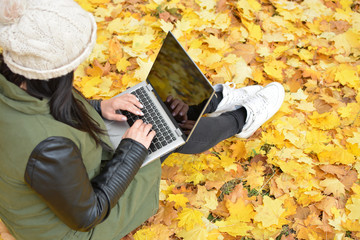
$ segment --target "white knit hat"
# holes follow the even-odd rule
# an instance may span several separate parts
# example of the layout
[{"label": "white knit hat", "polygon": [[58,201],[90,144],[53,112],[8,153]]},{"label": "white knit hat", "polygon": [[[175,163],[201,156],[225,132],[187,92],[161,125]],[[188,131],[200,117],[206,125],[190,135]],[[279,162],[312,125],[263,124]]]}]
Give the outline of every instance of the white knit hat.
[{"label": "white knit hat", "polygon": [[93,16],[81,8],[77,3],[72,0],[0,0],[0,47],[3,48],[3,57],[5,62],[12,72],[22,75],[29,79],[47,80],[53,78],[62,76],[76,69],[90,54],[96,42],[96,23]]}]

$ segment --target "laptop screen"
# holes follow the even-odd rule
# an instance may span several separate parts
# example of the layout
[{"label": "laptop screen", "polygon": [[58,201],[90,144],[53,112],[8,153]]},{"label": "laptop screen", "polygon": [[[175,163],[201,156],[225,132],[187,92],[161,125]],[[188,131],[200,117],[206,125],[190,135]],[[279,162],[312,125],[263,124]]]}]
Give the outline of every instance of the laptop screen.
[{"label": "laptop screen", "polygon": [[156,91],[160,98],[168,108],[171,113],[173,113],[178,110],[171,108],[171,105],[181,105],[186,111],[186,116],[180,116],[179,114],[174,118],[179,124],[185,134],[188,135],[194,122],[200,118],[213,94],[214,90],[213,88],[207,79],[188,55],[170,31],[166,37],[149,74],[147,80]]}]

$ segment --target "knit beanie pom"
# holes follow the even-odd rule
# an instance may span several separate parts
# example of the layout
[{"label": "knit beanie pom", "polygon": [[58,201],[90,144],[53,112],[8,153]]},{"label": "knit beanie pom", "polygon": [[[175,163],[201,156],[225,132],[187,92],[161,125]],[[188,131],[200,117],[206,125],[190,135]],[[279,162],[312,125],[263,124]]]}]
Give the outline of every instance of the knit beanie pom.
[{"label": "knit beanie pom", "polygon": [[7,24],[11,24],[17,22],[21,17],[24,11],[26,4],[26,0],[0,0],[0,23],[5,25]]}]

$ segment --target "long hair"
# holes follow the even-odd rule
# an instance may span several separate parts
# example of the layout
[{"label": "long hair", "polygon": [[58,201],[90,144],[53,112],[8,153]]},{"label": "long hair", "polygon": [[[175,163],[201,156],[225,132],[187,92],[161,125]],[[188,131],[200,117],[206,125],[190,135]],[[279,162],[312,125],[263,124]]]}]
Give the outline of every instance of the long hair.
[{"label": "long hair", "polygon": [[106,134],[106,133],[95,120],[91,118],[82,102],[74,97],[73,90],[79,93],[83,98],[83,95],[73,87],[73,72],[71,72],[66,75],[48,80],[49,81],[39,80],[31,80],[24,77],[11,71],[4,62],[0,54],[0,73],[9,81],[20,87],[24,83],[26,87],[26,92],[30,95],[39,99],[49,99],[50,114],[54,117],[55,120],[62,122],[77,129],[88,133],[95,141],[97,146],[101,145],[107,147],[101,140],[100,135]]}]

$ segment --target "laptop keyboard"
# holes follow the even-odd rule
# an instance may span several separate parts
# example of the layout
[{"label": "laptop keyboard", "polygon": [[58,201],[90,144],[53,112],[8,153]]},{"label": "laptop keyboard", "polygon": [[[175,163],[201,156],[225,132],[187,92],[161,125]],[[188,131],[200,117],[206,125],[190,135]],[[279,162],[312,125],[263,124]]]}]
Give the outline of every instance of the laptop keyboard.
[{"label": "laptop keyboard", "polygon": [[148,94],[143,88],[139,88],[134,91],[130,93],[134,94],[137,97],[143,106],[141,110],[144,114],[144,116],[138,116],[131,113],[127,111],[120,112],[127,117],[127,121],[130,126],[138,119],[142,119],[145,123],[149,123],[153,125],[152,128],[156,133],[156,135],[153,139],[148,150],[149,154],[160,148],[165,146],[172,142],[176,139],[174,135],[167,124],[164,119],[156,108],[154,104],[148,95]]}]

